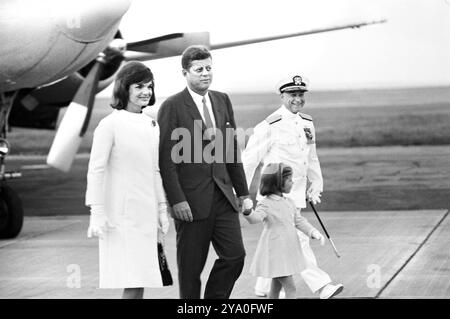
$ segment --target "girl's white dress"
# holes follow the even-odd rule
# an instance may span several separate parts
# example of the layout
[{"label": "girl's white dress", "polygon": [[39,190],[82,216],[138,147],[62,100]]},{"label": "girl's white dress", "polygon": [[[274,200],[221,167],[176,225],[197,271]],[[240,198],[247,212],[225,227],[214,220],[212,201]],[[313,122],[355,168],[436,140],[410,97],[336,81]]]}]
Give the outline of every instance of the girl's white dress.
[{"label": "girl's white dress", "polygon": [[301,273],[305,268],[305,261],[301,250],[301,246],[297,236],[297,228],[310,237],[311,233],[315,228],[303,217],[299,213],[293,200],[285,197],[274,195],[269,195],[258,202],[256,209],[249,215],[245,218],[251,223],[264,222],[264,227],[260,237],[250,269],[250,273],[255,276],[267,278],[272,278],[288,276]]},{"label": "girl's white dress", "polygon": [[158,205],[166,201],[158,164],[159,136],[159,127],[155,120],[143,113],[134,113],[123,110],[114,110],[111,114],[102,119],[95,130],[87,177],[86,205],[98,204],[103,205],[110,226],[104,238],[99,240],[99,288],[163,287],[158,259],[157,247]]}]

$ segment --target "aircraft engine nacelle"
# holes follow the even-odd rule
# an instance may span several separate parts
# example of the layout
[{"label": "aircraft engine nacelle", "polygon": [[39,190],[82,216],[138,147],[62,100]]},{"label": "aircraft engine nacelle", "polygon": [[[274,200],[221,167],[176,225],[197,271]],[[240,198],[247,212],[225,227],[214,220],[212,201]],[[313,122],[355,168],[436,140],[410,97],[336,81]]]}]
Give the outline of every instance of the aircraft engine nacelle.
[{"label": "aircraft engine nacelle", "polygon": [[[95,62],[95,59],[86,66],[61,80],[51,84],[32,89],[21,89],[15,99],[9,117],[9,125],[12,126],[32,128],[55,129],[56,127],[60,108],[68,106],[83,81]],[[100,78],[96,92],[100,92],[107,87],[113,82],[115,74],[120,67],[123,57],[117,56],[106,63]]]},{"label": "aircraft engine nacelle", "polygon": [[191,32],[189,33],[178,33],[170,34],[155,38],[138,42],[128,43],[125,55],[125,60],[137,60],[144,61],[169,57],[181,55],[186,48],[191,45],[203,45],[209,48],[210,46],[210,36],[208,32]]},{"label": "aircraft engine nacelle", "polygon": [[[165,41],[158,42],[156,45],[157,49],[155,53],[166,57],[175,56],[181,55],[186,48],[191,45],[203,45],[209,48],[210,44],[209,33],[207,32],[193,32],[189,33],[183,33],[183,36],[179,38],[169,39]],[[132,45],[129,45],[129,49],[132,50]]]}]

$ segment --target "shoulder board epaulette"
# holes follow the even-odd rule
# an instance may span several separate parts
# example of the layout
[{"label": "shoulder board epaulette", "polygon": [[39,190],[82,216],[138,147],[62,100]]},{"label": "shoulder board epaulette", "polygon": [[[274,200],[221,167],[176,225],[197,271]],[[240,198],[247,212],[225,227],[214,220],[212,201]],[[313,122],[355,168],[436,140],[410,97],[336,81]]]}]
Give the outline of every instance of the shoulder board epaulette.
[{"label": "shoulder board epaulette", "polygon": [[268,124],[272,124],[277,122],[281,120],[282,119],[282,115],[280,114],[274,114],[276,115],[272,115],[266,118],[265,120]]},{"label": "shoulder board epaulette", "polygon": [[301,118],[305,120],[312,121],[313,121],[312,115],[311,117],[310,115],[303,113],[298,113]]}]

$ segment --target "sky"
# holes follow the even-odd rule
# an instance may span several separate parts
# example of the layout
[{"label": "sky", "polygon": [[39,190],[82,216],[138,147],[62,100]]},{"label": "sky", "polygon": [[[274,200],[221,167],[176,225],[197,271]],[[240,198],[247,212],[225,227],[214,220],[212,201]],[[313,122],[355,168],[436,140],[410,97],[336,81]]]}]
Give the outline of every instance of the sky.
[{"label": "sky", "polygon": [[[134,0],[129,10],[123,18],[120,29],[126,41],[131,42],[175,32],[187,32],[210,31],[211,44],[295,32],[356,22],[387,19],[387,23],[360,28],[338,31],[212,51],[213,58],[214,78],[211,88],[227,92],[254,92],[273,91],[278,80],[297,73],[309,79],[312,89],[320,90],[450,85],[450,0],[324,0],[306,1],[300,0],[254,1],[232,0],[225,1],[209,0],[168,0],[162,1]],[[181,73],[180,56],[147,62],[155,75],[158,96],[167,96],[184,88],[185,81]],[[110,95],[110,87],[102,94]]]}]

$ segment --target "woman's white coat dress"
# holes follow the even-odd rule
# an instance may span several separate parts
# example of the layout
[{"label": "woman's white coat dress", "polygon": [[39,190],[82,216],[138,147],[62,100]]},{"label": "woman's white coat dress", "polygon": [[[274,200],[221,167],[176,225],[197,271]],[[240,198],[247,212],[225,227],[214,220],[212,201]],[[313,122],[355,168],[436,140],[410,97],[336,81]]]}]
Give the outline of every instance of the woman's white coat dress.
[{"label": "woman's white coat dress", "polygon": [[89,164],[87,180],[86,205],[103,205],[108,224],[107,230],[103,239],[99,239],[99,288],[110,288],[163,287],[159,266],[157,248],[158,216],[158,205],[166,202],[166,200],[158,165],[159,135],[159,127],[156,121],[144,113],[134,113],[124,110],[115,110],[103,119],[95,130]]}]

